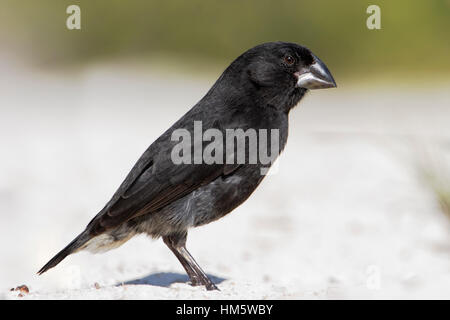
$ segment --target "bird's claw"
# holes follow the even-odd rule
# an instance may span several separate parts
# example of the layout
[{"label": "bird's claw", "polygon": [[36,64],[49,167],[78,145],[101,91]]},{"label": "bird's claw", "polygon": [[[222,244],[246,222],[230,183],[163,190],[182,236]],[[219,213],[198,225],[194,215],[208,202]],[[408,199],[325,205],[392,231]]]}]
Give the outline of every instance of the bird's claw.
[{"label": "bird's claw", "polygon": [[210,283],[205,284],[205,288],[209,291],[215,290],[220,291],[220,290],[214,283],[210,282]]},{"label": "bird's claw", "polygon": [[220,291],[220,290],[212,281],[208,280],[210,279],[202,281],[201,279],[195,278],[191,278],[190,281],[190,285],[195,287],[196,286],[200,286],[204,285],[207,290],[210,291],[215,290]]}]

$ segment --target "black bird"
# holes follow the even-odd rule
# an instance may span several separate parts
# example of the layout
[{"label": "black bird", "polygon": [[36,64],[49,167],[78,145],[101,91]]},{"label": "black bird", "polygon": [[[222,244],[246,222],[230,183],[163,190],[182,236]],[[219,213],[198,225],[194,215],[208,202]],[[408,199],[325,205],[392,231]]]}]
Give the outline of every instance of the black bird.
[{"label": "black bird", "polygon": [[[37,274],[42,274],[62,261],[67,255],[86,249],[92,252],[105,251],[119,246],[136,234],[145,233],[154,238],[162,237],[164,242],[178,259],[188,274],[192,285],[204,285],[208,290],[217,289],[186,249],[187,229],[209,223],[226,215],[246,200],[265,177],[261,170],[268,165],[259,160],[255,163],[236,161],[239,145],[232,146],[230,162],[228,151],[222,161],[185,163],[175,163],[173,156],[174,149],[179,142],[171,136],[178,128],[190,134],[194,132],[194,122],[201,123],[202,130],[215,129],[225,134],[227,129],[257,130],[261,129],[278,130],[278,147],[275,157],[282,151],[287,140],[289,111],[298,103],[309,89],[315,89],[336,87],[335,81],[324,63],[307,48],[293,43],[273,42],[259,45],[245,52],[232,62],[202,99],[169,129],[150,145],[137,162],[106,206],[93,218],[82,233],[45,265]],[[251,157],[250,141],[244,145],[245,156]],[[188,148],[193,154],[198,143]],[[203,140],[200,145],[201,150],[205,150],[206,144]],[[220,146],[227,144],[221,139]]]}]

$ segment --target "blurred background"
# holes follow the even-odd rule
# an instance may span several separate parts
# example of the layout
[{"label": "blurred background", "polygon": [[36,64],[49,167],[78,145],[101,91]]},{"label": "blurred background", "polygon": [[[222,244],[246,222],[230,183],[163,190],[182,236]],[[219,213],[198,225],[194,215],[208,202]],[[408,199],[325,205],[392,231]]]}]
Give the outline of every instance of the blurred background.
[{"label": "blurred background", "polygon": [[[26,283],[31,293],[21,298],[333,298],[450,298],[450,1],[264,1],[102,1],[24,1],[0,0],[0,298],[15,298],[19,295],[9,289]],[[279,40],[299,43],[311,49],[330,68],[339,88],[311,92],[291,114],[290,138],[277,173],[265,179],[252,198],[221,221],[192,231],[187,246],[205,270],[221,282],[222,293],[207,293],[187,285],[182,268],[162,242],[137,237],[116,250],[100,255],[81,253],[70,257],[41,278],[34,273],[51,257],[78,234],[109,199],[145,148],[205,94],[222,71],[241,53],[259,43]],[[81,30],[68,30],[66,8],[74,4],[81,8]],[[368,5],[378,5],[381,10],[381,30],[367,29]]]},{"label": "blurred background", "polygon": [[[43,68],[59,69],[72,67],[78,70],[88,67],[92,64],[113,59],[141,60],[146,64],[178,67],[207,71],[213,68],[215,72],[220,70],[244,50],[264,42],[279,40],[298,42],[306,45],[325,58],[338,78],[346,77],[357,82],[381,74],[396,74],[400,72],[407,78],[428,76],[433,79],[437,76],[446,77],[450,66],[448,32],[450,28],[449,0],[419,1],[383,1],[371,2],[345,0],[341,2],[325,1],[310,3],[303,1],[223,1],[135,1],[104,0],[92,1],[60,1],[44,0],[37,4],[31,4],[26,1],[2,0],[1,27],[2,46],[14,51],[19,57]],[[67,18],[66,9],[71,4],[78,4],[82,10],[82,31],[70,31],[64,26]],[[367,15],[366,10],[370,4],[377,4],[382,12],[382,29],[377,31],[366,28]]]}]

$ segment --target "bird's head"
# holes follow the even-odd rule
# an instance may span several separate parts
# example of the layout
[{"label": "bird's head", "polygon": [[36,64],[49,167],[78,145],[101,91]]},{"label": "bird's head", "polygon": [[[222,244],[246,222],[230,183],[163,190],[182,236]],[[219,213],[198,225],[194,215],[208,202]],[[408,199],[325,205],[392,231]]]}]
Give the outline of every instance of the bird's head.
[{"label": "bird's head", "polygon": [[249,86],[253,86],[258,94],[264,95],[267,99],[276,101],[287,104],[289,109],[296,104],[308,89],[320,89],[337,87],[333,77],[325,64],[307,48],[293,43],[279,42],[272,42],[259,45],[245,52],[230,65],[228,74],[232,74],[235,78],[239,73],[239,84],[246,87],[245,90],[249,91]]},{"label": "bird's head", "polygon": [[261,86],[274,86],[283,85],[307,89],[319,89],[337,87],[333,77],[325,64],[307,48],[293,43],[279,42],[273,42],[260,45],[253,48],[244,53],[241,57],[247,60],[247,73],[251,80]]}]

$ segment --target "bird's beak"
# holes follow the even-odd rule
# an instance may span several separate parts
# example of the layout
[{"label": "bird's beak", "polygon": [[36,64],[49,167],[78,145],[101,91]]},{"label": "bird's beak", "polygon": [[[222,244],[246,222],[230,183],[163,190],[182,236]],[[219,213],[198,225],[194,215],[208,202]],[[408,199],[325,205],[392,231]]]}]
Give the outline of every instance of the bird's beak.
[{"label": "bird's beak", "polygon": [[335,80],[326,66],[320,59],[313,55],[315,61],[308,67],[304,67],[299,71],[295,73],[297,80],[296,87],[299,87],[309,89],[317,89],[332,88],[336,87]]}]

